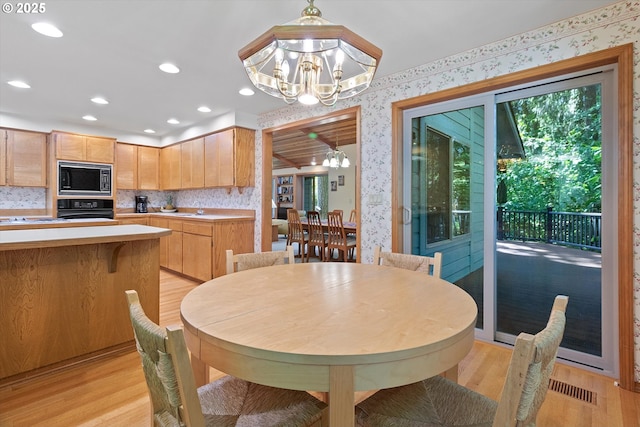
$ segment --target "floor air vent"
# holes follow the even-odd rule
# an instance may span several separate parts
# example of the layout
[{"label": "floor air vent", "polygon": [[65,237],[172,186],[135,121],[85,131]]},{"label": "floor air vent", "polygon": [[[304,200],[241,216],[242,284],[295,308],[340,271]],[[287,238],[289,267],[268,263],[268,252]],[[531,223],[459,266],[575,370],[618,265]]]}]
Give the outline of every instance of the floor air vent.
[{"label": "floor air vent", "polygon": [[549,388],[551,390],[562,394],[582,401],[591,404],[596,404],[596,393],[564,382],[553,379],[550,379]]}]

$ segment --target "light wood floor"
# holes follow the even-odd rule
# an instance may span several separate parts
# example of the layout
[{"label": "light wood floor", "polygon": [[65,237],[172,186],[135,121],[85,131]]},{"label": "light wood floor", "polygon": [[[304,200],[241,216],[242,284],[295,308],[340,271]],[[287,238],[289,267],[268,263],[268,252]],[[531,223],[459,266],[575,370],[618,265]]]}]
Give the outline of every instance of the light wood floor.
[{"label": "light wood floor", "polygon": [[[37,426],[150,426],[150,409],[148,396],[138,354],[133,350],[127,354],[87,363],[59,372],[0,389],[0,427]],[[640,427],[640,395],[616,388],[612,379],[557,363],[553,379],[593,392],[595,396],[595,403],[588,403],[550,390],[538,417],[538,427],[565,427]],[[460,365],[459,383],[495,399],[499,396],[511,353],[509,349],[486,343],[476,342],[471,352]],[[161,272],[160,324],[164,325],[179,323],[179,304],[184,295],[197,284],[165,272]]]}]

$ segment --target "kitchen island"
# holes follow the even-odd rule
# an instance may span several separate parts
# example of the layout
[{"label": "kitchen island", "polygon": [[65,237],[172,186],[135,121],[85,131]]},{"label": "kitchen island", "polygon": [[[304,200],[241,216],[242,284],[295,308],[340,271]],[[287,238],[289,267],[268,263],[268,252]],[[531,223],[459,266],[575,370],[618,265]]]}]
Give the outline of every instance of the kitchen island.
[{"label": "kitchen island", "polygon": [[133,336],[124,291],[128,289],[137,289],[144,309],[152,320],[159,322],[159,239],[172,233],[167,229],[137,225],[113,225],[108,226],[49,228],[0,231],[0,322],[3,332],[0,336],[0,385],[83,360],[132,346]]}]

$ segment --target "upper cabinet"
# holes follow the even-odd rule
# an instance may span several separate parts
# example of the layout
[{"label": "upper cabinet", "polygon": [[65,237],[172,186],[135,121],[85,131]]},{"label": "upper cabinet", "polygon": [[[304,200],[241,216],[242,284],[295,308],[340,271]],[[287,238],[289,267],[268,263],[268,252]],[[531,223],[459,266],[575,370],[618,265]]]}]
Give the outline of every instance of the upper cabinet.
[{"label": "upper cabinet", "polygon": [[121,189],[144,190],[159,190],[159,169],[160,149],[154,147],[142,146],[124,143],[116,143],[116,188]]},{"label": "upper cabinet", "polygon": [[0,129],[2,142],[0,142],[0,185],[35,187],[46,187],[47,183],[47,136],[43,133],[8,129]]},{"label": "upper cabinet", "polygon": [[159,179],[160,175],[160,149],[155,147],[142,146],[138,146],[137,161],[138,181],[138,189],[143,190],[156,190],[160,189]]},{"label": "upper cabinet", "polygon": [[204,138],[205,158],[205,187],[251,187],[255,185],[254,167],[255,163],[255,131],[243,128],[235,128],[209,135]]},{"label": "upper cabinet", "polygon": [[181,152],[181,188],[185,189],[194,188],[204,188],[205,159],[204,156],[204,138],[199,138],[187,141],[180,144]]},{"label": "upper cabinet", "polygon": [[161,182],[161,188],[167,190],[176,190],[182,188],[182,173],[181,150],[181,144],[175,144],[161,149],[160,156]]},{"label": "upper cabinet", "polygon": [[55,144],[55,153],[57,159],[82,161],[91,162],[113,164],[115,157],[115,139],[102,137],[89,136],[56,131],[51,133],[52,139]]}]

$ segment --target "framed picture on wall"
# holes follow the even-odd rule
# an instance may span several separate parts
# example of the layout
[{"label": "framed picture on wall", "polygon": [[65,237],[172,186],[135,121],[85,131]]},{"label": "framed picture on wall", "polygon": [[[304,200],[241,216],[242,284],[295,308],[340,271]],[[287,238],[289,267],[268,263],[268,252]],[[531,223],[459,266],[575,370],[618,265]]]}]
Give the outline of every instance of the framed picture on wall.
[{"label": "framed picture on wall", "polygon": [[344,175],[339,175],[338,178],[338,185],[340,186],[344,186]]},{"label": "framed picture on wall", "polygon": [[331,191],[337,191],[337,181],[331,181]]}]

